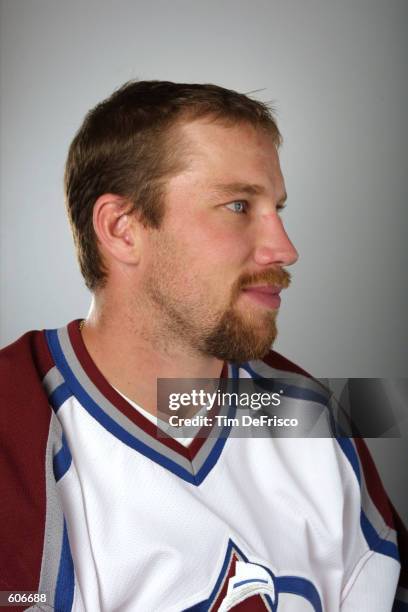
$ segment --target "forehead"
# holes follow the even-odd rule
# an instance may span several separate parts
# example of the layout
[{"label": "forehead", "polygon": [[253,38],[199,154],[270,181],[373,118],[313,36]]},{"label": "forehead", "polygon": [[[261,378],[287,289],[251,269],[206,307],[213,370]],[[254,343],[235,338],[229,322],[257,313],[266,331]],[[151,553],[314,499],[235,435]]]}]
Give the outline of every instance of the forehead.
[{"label": "forehead", "polygon": [[284,184],[279,162],[278,152],[272,134],[262,129],[258,129],[248,123],[241,123],[233,125],[225,125],[217,121],[209,119],[201,119],[184,124],[180,127],[182,138],[188,158],[186,173],[192,177],[201,178],[207,182],[216,185],[224,181],[231,183],[254,183],[262,185],[265,189],[272,188],[279,191],[284,190]]}]

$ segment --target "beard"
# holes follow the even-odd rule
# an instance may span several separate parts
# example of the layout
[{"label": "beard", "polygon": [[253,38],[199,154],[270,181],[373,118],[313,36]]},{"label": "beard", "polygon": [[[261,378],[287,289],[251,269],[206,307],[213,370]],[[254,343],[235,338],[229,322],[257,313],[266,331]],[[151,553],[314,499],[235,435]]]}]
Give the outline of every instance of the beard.
[{"label": "beard", "polygon": [[202,353],[218,358],[218,359],[235,363],[240,363],[264,357],[269,351],[277,336],[277,327],[276,323],[277,311],[272,311],[262,317],[263,321],[262,328],[259,321],[249,321],[234,309],[226,311],[212,332],[206,335],[203,339]]},{"label": "beard", "polygon": [[246,274],[240,277],[233,287],[230,305],[222,315],[212,331],[203,338],[204,343],[202,352],[220,359],[236,363],[241,363],[251,360],[260,359],[268,353],[277,336],[277,327],[276,320],[278,311],[270,309],[262,311],[252,309],[242,313],[236,308],[235,304],[242,290],[248,287],[258,285],[272,285],[287,288],[290,283],[290,274],[284,269],[270,270],[257,274]]},{"label": "beard", "polygon": [[188,345],[190,350],[225,361],[239,363],[262,358],[268,353],[277,336],[277,310],[251,306],[244,310],[236,304],[244,288],[257,285],[272,285],[287,289],[290,283],[290,274],[281,267],[254,274],[242,274],[231,288],[231,295],[228,306],[217,313],[202,299],[191,303],[191,295],[180,296],[179,283],[166,281],[166,273],[154,274],[146,288],[151,300],[160,312],[162,334]]}]

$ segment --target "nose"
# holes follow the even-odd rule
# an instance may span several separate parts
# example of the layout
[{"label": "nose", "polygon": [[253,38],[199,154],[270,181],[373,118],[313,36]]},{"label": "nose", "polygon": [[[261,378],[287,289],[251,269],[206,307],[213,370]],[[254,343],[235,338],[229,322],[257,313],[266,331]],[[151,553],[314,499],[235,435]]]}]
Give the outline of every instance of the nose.
[{"label": "nose", "polygon": [[258,229],[256,245],[254,256],[255,262],[259,265],[269,265],[273,264],[281,266],[288,266],[293,264],[298,260],[299,256],[297,251],[287,234],[283,225],[282,220],[278,213],[275,212],[267,215],[263,215]]}]

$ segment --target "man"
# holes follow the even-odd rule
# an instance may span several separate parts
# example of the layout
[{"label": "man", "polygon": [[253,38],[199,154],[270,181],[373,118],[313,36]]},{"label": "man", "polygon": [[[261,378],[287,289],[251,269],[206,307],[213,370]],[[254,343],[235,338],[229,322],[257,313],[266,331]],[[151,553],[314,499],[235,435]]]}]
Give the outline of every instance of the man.
[{"label": "man", "polygon": [[273,378],[288,371],[301,379],[308,375],[269,348],[275,339],[280,292],[290,284],[287,269],[298,256],[285,231],[280,213],[287,195],[277,155],[281,137],[268,107],[243,95],[212,85],[189,85],[155,81],[128,83],[89,113],[71,145],[66,168],[67,206],[83,275],[94,299],[87,320],[71,322],[65,329],[29,333],[1,353],[1,373],[8,385],[1,412],[4,441],[0,589],[47,593],[47,605],[59,610],[156,611],[205,610],[382,611],[392,609],[400,569],[395,516],[363,444],[349,439],[300,439],[209,436],[183,440],[161,436],[155,427],[157,412],[157,379]]}]

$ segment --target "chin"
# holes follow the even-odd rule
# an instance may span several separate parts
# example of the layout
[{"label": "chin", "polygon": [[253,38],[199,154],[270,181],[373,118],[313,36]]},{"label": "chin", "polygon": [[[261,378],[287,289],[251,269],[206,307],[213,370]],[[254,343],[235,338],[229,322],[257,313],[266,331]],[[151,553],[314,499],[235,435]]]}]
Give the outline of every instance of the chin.
[{"label": "chin", "polygon": [[[207,344],[206,349],[207,353],[221,360],[228,361],[235,363],[242,363],[248,361],[260,359],[267,355],[276,339],[277,333],[276,327],[273,329],[268,330],[269,334],[264,334],[257,333],[252,329],[239,329],[239,333],[235,334],[228,330],[230,333],[219,333],[212,337]],[[219,332],[225,332],[226,330],[219,330]]]},{"label": "chin", "polygon": [[251,312],[242,313],[234,309],[229,309],[221,318],[210,334],[205,337],[203,345],[203,352],[218,359],[235,363],[242,363],[263,358],[269,351],[277,336],[276,315],[278,311],[269,311],[268,316],[255,315]]},{"label": "chin", "polygon": [[261,359],[267,355],[271,349],[272,343],[265,346],[265,345],[254,347],[243,347],[243,351],[238,351],[230,354],[230,357],[226,360],[234,363],[244,363],[250,361],[257,360]]}]

